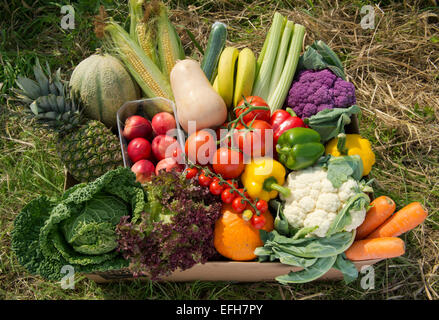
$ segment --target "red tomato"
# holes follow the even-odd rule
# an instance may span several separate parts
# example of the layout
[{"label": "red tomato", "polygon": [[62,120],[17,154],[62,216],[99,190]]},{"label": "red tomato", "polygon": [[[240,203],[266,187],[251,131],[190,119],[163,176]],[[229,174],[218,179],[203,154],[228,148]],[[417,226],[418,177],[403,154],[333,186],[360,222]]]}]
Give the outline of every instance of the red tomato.
[{"label": "red tomato", "polygon": [[213,179],[207,176],[203,173],[199,175],[198,180],[198,181],[200,185],[205,187],[209,187],[210,183],[211,185],[212,180]]},{"label": "red tomato", "polygon": [[243,113],[248,110],[248,107],[240,107],[245,105],[245,100],[253,106],[258,107],[267,107],[262,110],[255,110],[251,111],[244,116],[243,117],[243,121],[246,123],[251,121],[254,119],[269,122],[271,113],[268,105],[263,99],[257,96],[248,96],[239,103],[235,108],[235,114],[237,118]]},{"label": "red tomato", "polygon": [[185,144],[185,152],[189,160],[203,165],[210,163],[213,156],[216,150],[216,140],[214,136],[210,132],[206,130],[199,130],[188,137]]},{"label": "red tomato", "polygon": [[268,203],[266,201],[262,199],[257,201],[255,207],[256,205],[256,207],[261,213],[265,213],[268,209]]},{"label": "red tomato", "polygon": [[220,174],[223,178],[228,179],[233,179],[239,177],[243,171],[245,166],[243,160],[243,155],[241,152],[227,148],[219,148],[216,152],[213,158],[213,162],[212,166],[215,173]]},{"label": "red tomato", "polygon": [[209,188],[210,192],[214,195],[220,195],[224,189],[224,188],[223,184],[222,186],[219,180],[214,180],[210,183]]},{"label": "red tomato", "polygon": [[188,168],[184,171],[186,171],[186,178],[189,179],[193,178],[197,175],[198,171],[197,168],[193,167],[194,168]]},{"label": "red tomato", "polygon": [[261,214],[259,216],[255,214],[253,214],[251,219],[251,223],[254,228],[258,229],[262,229],[266,222],[266,221],[265,217]]},{"label": "red tomato", "polygon": [[247,202],[244,201],[242,197],[238,196],[233,200],[232,205],[233,210],[237,212],[237,213],[241,213],[245,210],[247,206]]},{"label": "red tomato", "polygon": [[251,124],[250,122],[245,125],[250,126],[255,130],[244,132],[246,131],[241,131],[238,136],[238,141],[239,149],[245,154],[249,156],[264,156],[270,152],[273,154],[273,133],[271,125],[268,122],[260,120],[256,120]]},{"label": "red tomato", "polygon": [[231,190],[231,188],[227,188],[222,191],[221,196],[222,202],[224,203],[231,204],[234,199],[236,195],[236,193],[232,193]]}]

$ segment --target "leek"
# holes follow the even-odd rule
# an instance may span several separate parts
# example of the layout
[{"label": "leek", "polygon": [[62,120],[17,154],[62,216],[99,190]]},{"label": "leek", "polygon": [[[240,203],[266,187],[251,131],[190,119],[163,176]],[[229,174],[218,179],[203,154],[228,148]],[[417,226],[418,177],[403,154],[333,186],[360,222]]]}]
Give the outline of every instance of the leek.
[{"label": "leek", "polygon": [[269,32],[268,42],[262,63],[255,82],[252,94],[260,97],[267,101],[269,93],[269,89],[271,78],[272,71],[275,61],[280,42],[281,35],[286,22],[286,18],[279,13],[277,11],[274,15],[273,22]]},{"label": "leek", "polygon": [[293,36],[289,47],[287,59],[283,68],[281,76],[275,90],[270,92],[270,95],[267,102],[269,106],[272,113],[282,107],[284,102],[286,98],[292,82],[295,73],[302,48],[305,31],[305,27],[299,24],[295,24],[294,29]]},{"label": "leek", "polygon": [[277,55],[276,60],[272,74],[269,89],[270,93],[275,90],[281,76],[285,63],[288,50],[294,27],[294,23],[291,21],[287,21],[286,25],[283,31],[279,50]]}]

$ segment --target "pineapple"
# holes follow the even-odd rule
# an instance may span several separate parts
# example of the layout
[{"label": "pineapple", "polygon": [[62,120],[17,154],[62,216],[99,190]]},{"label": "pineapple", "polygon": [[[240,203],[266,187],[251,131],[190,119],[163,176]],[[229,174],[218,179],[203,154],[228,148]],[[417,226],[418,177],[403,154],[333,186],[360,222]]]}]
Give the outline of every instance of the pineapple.
[{"label": "pineapple", "polygon": [[120,146],[118,137],[101,122],[94,120],[88,120],[83,117],[80,108],[80,104],[75,97],[70,96],[67,89],[68,84],[61,81],[60,70],[52,77],[49,66],[47,65],[48,78],[37,60],[34,71],[36,81],[19,76],[16,82],[20,90],[15,90],[19,99],[26,103],[30,115],[55,133],[57,137],[56,148],[59,156],[71,175],[80,182],[89,182],[109,171],[123,165]]}]

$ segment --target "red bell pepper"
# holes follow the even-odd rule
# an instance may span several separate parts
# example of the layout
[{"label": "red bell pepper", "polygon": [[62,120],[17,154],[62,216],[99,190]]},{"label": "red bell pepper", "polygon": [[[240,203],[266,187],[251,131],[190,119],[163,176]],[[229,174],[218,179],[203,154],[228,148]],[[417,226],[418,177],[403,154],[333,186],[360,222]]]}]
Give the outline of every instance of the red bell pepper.
[{"label": "red bell pepper", "polygon": [[283,133],[288,130],[297,127],[307,127],[303,120],[295,114],[291,108],[287,108],[285,111],[281,109],[276,111],[271,115],[270,122],[273,130],[274,146],[277,144],[277,141],[282,134]]}]

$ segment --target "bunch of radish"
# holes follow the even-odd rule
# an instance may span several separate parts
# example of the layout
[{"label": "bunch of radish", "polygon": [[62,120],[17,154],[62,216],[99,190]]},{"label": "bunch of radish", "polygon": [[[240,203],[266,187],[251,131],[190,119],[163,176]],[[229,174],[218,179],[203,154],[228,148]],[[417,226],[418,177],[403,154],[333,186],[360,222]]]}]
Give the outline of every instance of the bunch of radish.
[{"label": "bunch of radish", "polygon": [[133,164],[131,169],[136,175],[136,179],[141,183],[148,181],[152,175],[158,175],[162,169],[168,171],[175,169],[182,172],[183,167],[180,163],[179,158],[182,152],[178,142],[175,137],[176,121],[172,114],[165,112],[159,112],[151,120],[151,121],[139,115],[134,115],[127,118],[125,122],[122,134],[128,142],[127,153],[130,160]]}]

